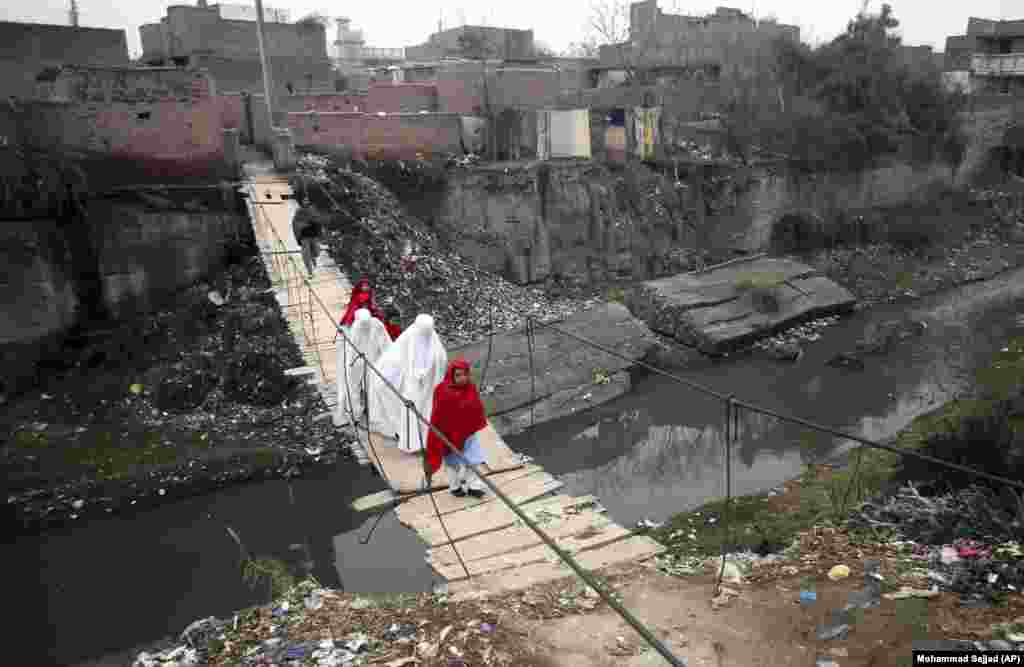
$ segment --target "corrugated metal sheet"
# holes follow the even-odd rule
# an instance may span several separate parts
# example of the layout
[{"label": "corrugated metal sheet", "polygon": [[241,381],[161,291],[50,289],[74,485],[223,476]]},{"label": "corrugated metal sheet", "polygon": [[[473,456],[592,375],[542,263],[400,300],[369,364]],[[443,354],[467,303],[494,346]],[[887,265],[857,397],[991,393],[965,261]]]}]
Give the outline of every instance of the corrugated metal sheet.
[{"label": "corrugated metal sheet", "polygon": [[634,124],[637,156],[643,160],[653,159],[655,155],[655,148],[658,142],[658,127],[660,119],[661,107],[634,109]]},{"label": "corrugated metal sheet", "polygon": [[544,110],[538,112],[538,155],[539,159],[562,158],[591,158],[590,125],[589,109],[560,111]]}]

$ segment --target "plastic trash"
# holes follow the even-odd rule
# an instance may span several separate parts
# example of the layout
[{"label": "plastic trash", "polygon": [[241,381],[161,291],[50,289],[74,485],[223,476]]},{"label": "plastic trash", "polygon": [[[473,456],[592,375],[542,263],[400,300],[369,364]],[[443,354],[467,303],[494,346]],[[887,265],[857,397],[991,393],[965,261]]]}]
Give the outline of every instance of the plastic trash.
[{"label": "plastic trash", "polygon": [[940,557],[941,562],[946,565],[954,563],[960,560],[960,557],[957,551],[957,549],[951,546],[945,546],[941,548]]},{"label": "plastic trash", "polygon": [[827,576],[830,580],[835,581],[848,577],[850,573],[850,570],[848,566],[841,564],[835,566],[830,569]]},{"label": "plastic trash", "polygon": [[799,596],[799,600],[801,605],[808,605],[813,603],[817,601],[817,596],[815,591],[800,591]]}]

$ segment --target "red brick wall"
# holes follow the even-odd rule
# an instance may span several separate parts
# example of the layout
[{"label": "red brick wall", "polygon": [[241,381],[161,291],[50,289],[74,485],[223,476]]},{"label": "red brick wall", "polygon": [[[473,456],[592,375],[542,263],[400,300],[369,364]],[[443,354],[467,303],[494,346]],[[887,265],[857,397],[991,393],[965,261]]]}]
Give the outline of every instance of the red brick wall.
[{"label": "red brick wall", "polygon": [[413,113],[423,111],[433,112],[438,110],[438,89],[433,83],[403,83],[401,84],[385,84],[371,85],[367,95],[367,105],[365,109],[360,109],[370,113],[384,112],[389,113]]},{"label": "red brick wall", "polygon": [[358,113],[288,113],[288,126],[292,131],[295,145],[332,149],[348,149],[357,157],[375,157],[397,159],[412,159],[418,153],[426,155],[461,152],[461,117],[455,114],[396,114],[384,116]]},{"label": "red brick wall", "polygon": [[163,101],[134,104],[118,103],[109,105],[95,104],[35,103],[23,107],[23,126],[29,142],[40,146],[81,150],[97,157],[109,156],[133,159],[138,172],[151,172],[169,176],[208,172],[223,159],[223,100],[215,97],[189,104],[173,101]]},{"label": "red brick wall", "polygon": [[328,112],[354,112],[367,110],[367,102],[365,94],[345,93],[322,93],[320,94],[299,94],[284,98],[283,106],[284,110],[291,112],[313,111]]}]

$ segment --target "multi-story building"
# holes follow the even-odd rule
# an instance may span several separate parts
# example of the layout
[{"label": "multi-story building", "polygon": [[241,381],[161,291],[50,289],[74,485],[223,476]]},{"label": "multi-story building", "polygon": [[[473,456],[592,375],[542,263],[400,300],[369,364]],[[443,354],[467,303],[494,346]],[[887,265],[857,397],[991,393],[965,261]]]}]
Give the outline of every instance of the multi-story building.
[{"label": "multi-story building", "polygon": [[464,51],[465,37],[472,37],[482,45],[487,59],[508,60],[529,60],[535,57],[533,30],[527,30],[465,25],[431,34],[426,43],[405,48],[405,55],[408,60],[417,61],[434,61],[449,57],[456,57],[466,55]]},{"label": "multi-story building", "polygon": [[[173,64],[206,69],[212,74],[220,92],[262,92],[262,73],[254,11],[234,5],[207,5],[205,0],[200,0],[197,6],[174,5],[167,7],[167,15],[158,22],[139,26],[143,52],[143,61],[149,64]],[[276,94],[283,94],[288,90],[322,89],[329,86],[333,77],[326,44],[326,27],[318,21],[306,20],[290,23],[285,12],[264,8],[266,48]]]},{"label": "multi-story building", "polygon": [[397,63],[405,60],[405,48],[395,48],[369,47],[365,45],[363,31],[351,28],[351,20],[347,18],[336,18],[337,36],[334,43],[336,51],[335,56],[337,65],[342,68],[371,66]]},{"label": "multi-story building", "polygon": [[1024,20],[993,20],[970,17],[966,34],[948,37],[946,43],[946,70],[950,73],[963,73],[962,77],[968,79],[970,93],[978,95],[1009,95],[1015,97],[1024,96]]},{"label": "multi-story building", "polygon": [[46,77],[64,64],[107,66],[128,66],[129,58],[125,30],[120,30],[13,22],[0,22],[0,79],[5,97],[29,98],[35,96],[38,76]]},{"label": "multi-story building", "polygon": [[647,71],[683,68],[697,70],[715,77],[749,74],[757,71],[757,62],[775,40],[782,38],[799,41],[799,28],[769,20],[757,21],[737,8],[718,7],[713,14],[702,16],[668,14],[659,9],[656,0],[641,0],[630,5],[629,42],[601,46],[600,51],[601,66],[612,71],[626,69]]}]

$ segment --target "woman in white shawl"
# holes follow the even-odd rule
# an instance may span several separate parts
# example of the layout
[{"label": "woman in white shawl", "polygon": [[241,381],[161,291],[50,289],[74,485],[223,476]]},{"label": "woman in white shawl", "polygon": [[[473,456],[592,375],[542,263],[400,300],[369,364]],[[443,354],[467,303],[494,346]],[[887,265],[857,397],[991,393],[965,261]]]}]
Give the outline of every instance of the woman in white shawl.
[{"label": "woman in white shawl", "polygon": [[[334,422],[337,427],[361,421],[365,404],[363,400],[364,360],[358,356],[357,350],[363,353],[371,365],[375,365],[381,356],[393,343],[383,323],[372,316],[367,308],[360,308],[355,312],[353,323],[346,332],[349,342],[339,335],[337,342],[337,363],[336,367],[337,403]],[[365,376],[368,380],[373,371],[365,368]]]},{"label": "woman in white shawl", "polygon": [[[376,364],[379,371],[404,397],[412,402],[423,417],[429,423],[435,387],[443,380],[448,365],[448,355],[440,338],[434,328],[434,320],[429,314],[419,314],[411,326],[396,339]],[[397,437],[399,449],[409,453],[419,452],[425,447],[428,427],[407,409],[402,399],[382,383],[377,375],[370,371],[368,394],[370,405],[371,428],[388,437]]]}]

